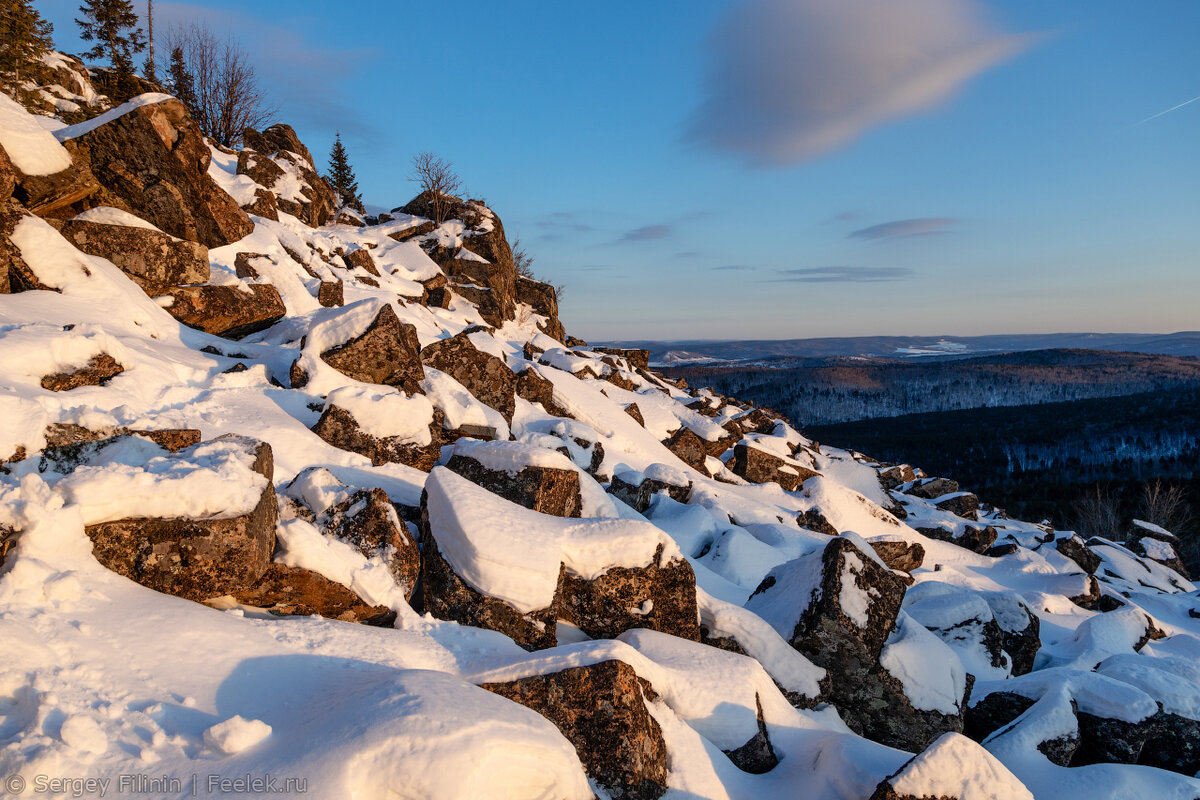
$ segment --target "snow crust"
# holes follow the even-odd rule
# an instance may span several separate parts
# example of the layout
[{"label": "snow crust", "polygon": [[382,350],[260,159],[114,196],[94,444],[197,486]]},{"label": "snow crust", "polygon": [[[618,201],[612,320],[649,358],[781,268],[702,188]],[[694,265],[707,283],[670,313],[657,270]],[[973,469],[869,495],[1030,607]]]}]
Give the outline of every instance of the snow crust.
[{"label": "snow crust", "polygon": [[72,163],[70,155],[55,136],[39,125],[34,116],[5,94],[0,94],[0,145],[18,171],[28,176],[43,176],[52,175],[69,168]]},{"label": "snow crust", "polygon": [[94,130],[102,125],[113,121],[139,108],[174,99],[171,95],[160,93],[146,93],[135,97],[123,104],[105,113],[84,122],[54,131],[53,136],[61,143],[81,136]]}]

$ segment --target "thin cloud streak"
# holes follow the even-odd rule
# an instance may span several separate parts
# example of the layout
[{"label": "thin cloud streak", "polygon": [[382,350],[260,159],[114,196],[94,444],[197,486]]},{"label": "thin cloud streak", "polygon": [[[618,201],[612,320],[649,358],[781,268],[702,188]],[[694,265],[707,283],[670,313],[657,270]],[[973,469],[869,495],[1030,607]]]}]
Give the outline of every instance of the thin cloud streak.
[{"label": "thin cloud streak", "polygon": [[655,225],[648,225],[629,231],[623,235],[619,241],[623,243],[647,241],[662,239],[669,237],[673,231],[669,225],[659,224]]},{"label": "thin cloud streak", "polygon": [[946,233],[949,226],[956,224],[958,220],[951,218],[917,218],[893,221],[879,224],[856,230],[848,234],[847,238],[867,240],[875,240],[939,234]]},{"label": "thin cloud streak", "polygon": [[915,272],[908,268],[888,267],[825,266],[827,267],[800,268],[777,270],[781,277],[762,281],[769,283],[789,282],[794,283],[871,283],[901,281],[915,277]]},{"label": "thin cloud streak", "polygon": [[1200,96],[1197,96],[1144,119],[1130,127],[1137,127],[1144,124],[1159,118],[1163,116],[1200,100]]}]

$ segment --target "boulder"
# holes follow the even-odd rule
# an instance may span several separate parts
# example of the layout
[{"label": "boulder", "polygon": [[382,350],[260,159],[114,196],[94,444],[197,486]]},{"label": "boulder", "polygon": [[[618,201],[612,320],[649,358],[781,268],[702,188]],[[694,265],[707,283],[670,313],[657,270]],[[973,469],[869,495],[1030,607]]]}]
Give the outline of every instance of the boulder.
[{"label": "boulder", "polygon": [[904,493],[927,500],[932,500],[947,495],[956,493],[960,491],[959,484],[951,479],[943,478],[928,478],[919,480],[910,487],[901,489]]},{"label": "boulder", "polygon": [[916,479],[915,473],[911,466],[904,464],[894,465],[879,470],[880,481],[885,490],[891,490],[896,488],[902,484],[910,482]]},{"label": "boulder", "polygon": [[1014,592],[983,592],[982,596],[992,610],[993,617],[1001,632],[1001,648],[1010,656],[1012,676],[1018,676],[1032,672],[1041,643],[1040,636],[1040,620],[1024,600]]},{"label": "boulder", "polygon": [[624,631],[636,628],[647,628],[694,641],[700,641],[699,619],[694,572],[688,562],[679,556],[665,557],[661,544],[649,563],[640,567],[613,567],[589,580],[565,570],[559,582],[559,615],[593,638],[614,638]]},{"label": "boulder", "polygon": [[309,616],[316,615],[337,620],[390,626],[396,615],[386,606],[369,606],[347,587],[310,570],[272,563],[260,578],[248,587],[234,591],[230,594],[239,604],[261,608],[280,616]]},{"label": "boulder", "polygon": [[771,770],[778,765],[778,758],[770,741],[762,710],[761,698],[756,694],[758,732],[744,744],[734,750],[723,751],[738,768],[751,774],[763,774]]},{"label": "boulder", "polygon": [[1172,713],[1160,712],[1141,752],[1138,763],[1192,776],[1200,772],[1200,721]]},{"label": "boulder", "polygon": [[344,305],[344,286],[342,281],[339,280],[335,281],[321,281],[319,285],[317,298],[319,304],[323,307],[340,307]]},{"label": "boulder", "polygon": [[17,538],[17,533],[15,529],[4,525],[0,525],[0,570],[4,567],[7,556],[10,550],[15,546]]},{"label": "boulder", "polygon": [[532,403],[541,405],[547,413],[557,417],[571,417],[570,413],[555,402],[553,390],[554,386],[551,381],[543,377],[532,367],[527,367],[516,377],[514,388],[516,395]]},{"label": "boulder", "polygon": [[608,492],[640,513],[648,510],[655,495],[664,492],[677,502],[686,503],[691,492],[692,486],[691,482],[681,483],[682,476],[676,477],[666,470],[656,470],[653,466],[645,472],[626,471],[616,474],[607,488]]},{"label": "boulder", "polygon": [[61,234],[78,249],[86,253],[107,259],[125,273],[149,295],[154,296],[166,293],[170,287],[182,284],[201,283],[208,281],[210,272],[208,250],[204,245],[179,239],[149,227],[126,224],[116,224],[94,221],[85,215],[68,221],[60,229]]},{"label": "boulder", "polygon": [[1089,574],[1094,574],[1101,564],[1103,559],[1088,548],[1084,540],[1075,533],[1069,536],[1055,540],[1055,547],[1058,552],[1074,562]]},{"label": "boulder", "polygon": [[270,327],[286,316],[286,308],[277,289],[270,284],[218,285],[203,284],[173,287],[164,292],[173,299],[166,310],[183,325],[229,339],[238,339]]},{"label": "boulder", "polygon": [[358,381],[394,386],[410,394],[421,393],[420,381],[424,379],[424,371],[421,363],[419,343],[414,326],[400,321],[391,305],[385,304],[364,333],[320,354],[323,361],[344,374]]},{"label": "boulder", "polygon": [[955,492],[947,495],[943,495],[933,499],[934,504],[940,509],[972,521],[977,520],[980,504],[977,496],[968,492]]},{"label": "boulder", "polygon": [[568,460],[559,453],[513,442],[467,443],[459,440],[446,468],[507,500],[538,512],[561,517],[580,517],[582,508],[579,477]]},{"label": "boulder", "polygon": [[820,474],[789,459],[785,459],[754,446],[745,444],[737,444],[734,448],[734,456],[730,463],[730,470],[736,475],[754,483],[776,482],[786,491],[795,491],[806,479]]},{"label": "boulder", "polygon": [[42,388],[55,392],[66,391],[84,386],[104,386],[114,377],[124,371],[124,367],[111,356],[106,353],[101,353],[90,358],[87,365],[74,370],[44,376],[40,381]]},{"label": "boulder", "polygon": [[832,538],[821,552],[807,555],[773,568],[746,603],[746,607],[766,619],[793,647],[836,676],[844,664],[867,664],[876,662],[897,618],[906,590],[905,581],[874,557],[874,551],[855,537]]},{"label": "boulder", "polygon": [[[80,168],[88,167],[105,190],[100,195],[105,203],[132,212],[168,234],[209,247],[219,247],[233,243],[249,234],[254,227],[246,214],[208,175],[211,154],[200,130],[182,103],[172,97],[132,108],[120,116],[92,128],[88,122],[78,127],[81,132],[62,142]],[[59,135],[70,135],[75,129],[64,129]]]},{"label": "boulder", "polygon": [[555,598],[544,608],[523,612],[502,600],[485,595],[471,587],[457,574],[440,550],[430,518],[427,490],[422,493],[421,508],[422,598],[425,610],[437,618],[497,631],[506,635],[523,648],[533,650],[548,648],[557,645],[556,624],[558,617]]},{"label": "boulder", "polygon": [[624,407],[624,411],[640,425],[645,426],[645,420],[637,403],[637,402],[628,404]]},{"label": "boulder", "polygon": [[[247,512],[230,516],[199,518],[128,518],[85,525],[85,533],[92,540],[94,556],[106,567],[154,590],[197,601],[228,595],[253,586],[267,570],[275,544],[276,496],[272,485],[273,461],[270,445],[246,440],[248,452],[254,457],[250,469],[266,478],[266,485],[256,506]],[[191,448],[176,453],[171,458],[186,458]]]},{"label": "boulder", "polygon": [[254,201],[241,207],[248,214],[257,216],[274,221],[278,221],[279,208],[276,195],[272,192],[260,187],[255,187]]},{"label": "boulder", "polygon": [[650,800],[667,792],[668,752],[659,726],[646,707],[646,696],[654,697],[653,691],[625,662],[610,660],[586,666],[574,667],[547,675],[537,675],[503,683],[484,683],[484,688],[538,712],[554,723],[575,748],[589,776],[612,797],[624,800]]},{"label": "boulder", "polygon": [[46,445],[43,451],[44,462],[55,464],[56,471],[63,473],[69,472],[85,460],[98,444],[119,436],[135,435],[150,440],[169,452],[174,453],[201,442],[202,436],[200,431],[195,429],[160,429],[150,430],[108,426],[92,429],[69,423],[53,423],[44,430]]},{"label": "boulder", "polygon": [[515,284],[516,300],[531,306],[536,313],[547,318],[545,323],[539,323],[539,330],[554,339],[561,342],[566,338],[565,330],[559,318],[557,291],[552,285],[518,275]]},{"label": "boulder", "polygon": [[359,268],[363,269],[370,274],[376,277],[380,277],[380,274],[369,249],[358,247],[343,253],[343,259],[350,268]]},{"label": "boulder", "polygon": [[312,431],[322,439],[335,447],[366,456],[376,466],[387,463],[405,464],[426,472],[430,471],[440,456],[442,419],[440,413],[435,411],[434,419],[431,425],[431,444],[420,445],[399,437],[376,437],[364,431],[351,412],[334,404],[328,404]]},{"label": "boulder", "polygon": [[[417,237],[422,237],[436,229],[437,224],[431,220],[426,220],[389,234],[388,237],[398,242],[404,242]],[[442,285],[445,285],[444,280]]]},{"label": "boulder", "polygon": [[1033,706],[1036,701],[1014,692],[1000,691],[991,693],[974,702],[964,713],[964,725],[963,734],[975,741],[982,742],[994,732],[1010,724]]},{"label": "boulder", "polygon": [[471,342],[470,335],[464,332],[432,343],[420,351],[420,359],[423,364],[450,375],[471,392],[478,400],[500,412],[510,424],[514,415],[517,378],[501,359],[494,355],[481,351]]},{"label": "boulder", "polygon": [[1179,538],[1172,533],[1156,525],[1140,520],[1134,520],[1134,524],[1126,540],[1126,546],[1136,554],[1164,565],[1178,573],[1186,579],[1190,579],[1190,574],[1178,554]]},{"label": "boulder", "polygon": [[708,474],[705,464],[708,456],[705,441],[690,429],[683,426],[667,439],[663,441],[664,445],[682,461],[689,466],[704,474]]},{"label": "boulder", "polygon": [[995,618],[990,606],[981,593],[951,584],[930,580],[911,587],[905,599],[904,611],[938,637],[958,655],[964,666],[971,674],[990,680],[1002,680],[1011,676],[1010,659],[1004,650],[1004,633]]},{"label": "boulder", "polygon": [[393,576],[404,591],[406,599],[411,599],[420,575],[420,552],[417,542],[403,522],[383,489],[358,489],[345,500],[325,511],[317,520],[317,524],[325,533],[354,546],[367,558],[379,555],[389,560]]},{"label": "boulder", "polygon": [[925,553],[924,547],[919,543],[911,543],[899,537],[894,538],[878,539],[867,542],[879,557],[889,568],[903,572],[910,573],[922,565]]}]

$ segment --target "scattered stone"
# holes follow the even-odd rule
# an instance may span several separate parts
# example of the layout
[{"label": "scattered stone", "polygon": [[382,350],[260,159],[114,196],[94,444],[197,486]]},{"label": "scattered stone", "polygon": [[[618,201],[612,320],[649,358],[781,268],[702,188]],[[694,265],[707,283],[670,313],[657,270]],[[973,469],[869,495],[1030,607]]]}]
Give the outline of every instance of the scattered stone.
[{"label": "scattered stone", "polygon": [[887,467],[880,470],[879,473],[880,481],[885,490],[890,490],[895,489],[902,484],[914,481],[916,478],[913,468],[909,465],[905,464],[900,464]]},{"label": "scattered stone", "polygon": [[381,277],[370,250],[360,247],[343,253],[343,260],[352,268],[359,268],[363,269],[375,277]]},{"label": "scattered stone", "polygon": [[1060,538],[1055,541],[1055,547],[1058,552],[1074,562],[1090,575],[1095,573],[1102,563],[1102,559],[1087,547],[1083,539],[1075,533],[1065,538]]},{"label": "scattered stone", "polygon": [[173,302],[165,309],[184,325],[229,339],[239,339],[270,327],[285,317],[286,309],[277,289],[269,284],[251,284],[247,286],[209,285],[178,286],[167,290]]},{"label": "scattered stone", "polygon": [[105,353],[100,353],[90,359],[86,366],[67,372],[56,373],[42,378],[41,385],[44,389],[57,392],[66,391],[85,386],[104,386],[114,377],[124,371],[124,367],[111,356]]},{"label": "scattered stone", "polygon": [[615,356],[626,359],[634,369],[649,369],[649,350],[643,349],[600,347],[592,348],[597,352]]},{"label": "scattered stone", "polygon": [[623,472],[614,476],[606,491],[640,513],[647,511],[654,496],[664,491],[673,499],[681,503],[686,503],[693,487],[689,481],[685,486],[659,479],[654,479],[641,472]]},{"label": "scattered stone", "polygon": [[945,478],[929,478],[919,480],[913,485],[907,488],[901,487],[901,491],[913,496],[928,500],[934,500],[942,496],[958,493],[960,490],[958,482]]},{"label": "scattered stone", "polygon": [[992,526],[981,527],[965,525],[958,532],[942,527],[917,527],[918,532],[931,538],[952,543],[977,553],[984,554],[993,546],[998,536],[998,531]]},{"label": "scattered stone", "polygon": [[390,618],[394,622],[395,614],[386,606],[368,606],[350,589],[310,570],[272,563],[260,578],[249,587],[233,591],[231,595],[239,604],[267,609],[270,613],[285,616],[308,616],[317,615],[330,619],[379,625]]},{"label": "scattered stone", "polygon": [[948,495],[944,495],[933,499],[934,504],[940,509],[972,521],[977,520],[980,504],[977,496],[967,492],[956,492]]},{"label": "scattered stone", "polygon": [[1014,554],[1020,550],[1019,545],[1013,542],[1008,542],[996,545],[987,549],[984,554],[989,557],[998,558]]},{"label": "scattered stone", "polygon": [[750,774],[764,774],[778,765],[778,758],[770,741],[763,716],[761,700],[756,693],[758,732],[742,746],[732,751],[723,751],[738,768]]},{"label": "scattered stone", "polygon": [[667,792],[668,754],[661,730],[646,708],[646,695],[654,696],[648,684],[639,679],[632,667],[620,661],[610,660],[587,666],[569,668],[552,674],[534,676],[504,683],[484,683],[484,688],[538,712],[554,723],[575,748],[589,776],[613,797],[625,800],[652,800]]},{"label": "scattered stone", "polygon": [[800,526],[816,532],[825,534],[831,536],[838,536],[840,532],[832,525],[819,509],[814,507],[798,515],[797,521]]}]

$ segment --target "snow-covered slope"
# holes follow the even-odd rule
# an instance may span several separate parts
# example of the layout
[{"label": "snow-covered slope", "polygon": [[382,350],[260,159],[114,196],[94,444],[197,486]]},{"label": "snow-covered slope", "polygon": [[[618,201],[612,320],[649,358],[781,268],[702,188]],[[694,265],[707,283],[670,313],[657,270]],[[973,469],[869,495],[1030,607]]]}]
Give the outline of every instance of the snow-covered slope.
[{"label": "snow-covered slope", "polygon": [[[125,242],[180,240],[164,220],[107,190],[33,216],[7,197],[0,267],[11,276],[0,299],[0,766],[10,794],[42,777],[164,797],[216,795],[244,779],[241,794],[368,798],[818,798],[927,797],[1186,798],[1200,795],[1200,599],[1175,558],[1169,532],[1147,528],[1123,545],[1008,519],[956,485],[810,440],[783,421],[730,399],[676,385],[647,370],[646,352],[593,349],[563,334],[541,288],[516,276],[498,215],[479,204],[456,202],[453,219],[435,225],[418,201],[368,225],[308,225],[282,210],[250,216],[247,235],[207,250],[209,281],[147,292],[129,270],[67,238],[73,226],[96,225]],[[240,155],[214,149],[195,181],[210,180],[238,206],[271,208]],[[3,147],[41,142],[18,163],[61,170],[61,155],[20,108],[5,106]],[[136,120],[174,102],[150,96],[91,127],[137,136]]]}]

